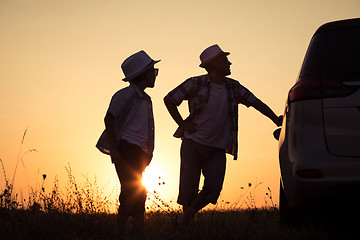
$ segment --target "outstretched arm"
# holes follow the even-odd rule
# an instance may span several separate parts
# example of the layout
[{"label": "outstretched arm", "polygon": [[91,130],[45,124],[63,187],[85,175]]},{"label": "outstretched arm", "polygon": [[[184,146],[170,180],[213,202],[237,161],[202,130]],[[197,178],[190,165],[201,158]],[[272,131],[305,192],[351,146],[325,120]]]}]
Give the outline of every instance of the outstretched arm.
[{"label": "outstretched arm", "polygon": [[264,115],[271,119],[277,126],[281,126],[283,117],[282,116],[278,116],[264,103],[259,99],[258,98],[252,106]]},{"label": "outstretched arm", "polygon": [[174,120],[179,126],[182,130],[187,132],[192,133],[196,131],[195,127],[196,127],[194,123],[192,121],[184,120],[179,112],[177,107],[174,102],[173,102],[169,96],[165,96],[164,98],[164,102],[171,116]]}]

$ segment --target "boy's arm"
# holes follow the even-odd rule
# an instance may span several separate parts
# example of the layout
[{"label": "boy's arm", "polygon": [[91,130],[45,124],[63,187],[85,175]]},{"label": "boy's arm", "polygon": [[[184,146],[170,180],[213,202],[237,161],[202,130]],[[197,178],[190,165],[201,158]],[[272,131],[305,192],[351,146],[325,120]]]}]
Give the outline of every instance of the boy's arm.
[{"label": "boy's arm", "polygon": [[278,116],[264,103],[259,99],[257,99],[252,106],[264,115],[271,119],[277,126],[281,126],[282,125],[282,121],[283,117],[282,116]]},{"label": "boy's arm", "polygon": [[115,128],[115,120],[114,116],[110,113],[107,113],[104,120],[107,131],[109,141],[110,145],[110,155],[112,159],[113,163],[114,162],[120,158],[120,153],[117,147],[116,141]]}]

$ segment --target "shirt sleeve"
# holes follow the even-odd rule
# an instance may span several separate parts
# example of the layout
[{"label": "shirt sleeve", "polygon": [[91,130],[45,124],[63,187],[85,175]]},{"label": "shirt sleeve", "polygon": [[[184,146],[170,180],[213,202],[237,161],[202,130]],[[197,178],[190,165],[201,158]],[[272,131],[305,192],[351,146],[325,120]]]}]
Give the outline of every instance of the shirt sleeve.
[{"label": "shirt sleeve", "polygon": [[116,118],[120,117],[122,113],[126,110],[134,94],[130,89],[122,89],[115,93],[112,98],[107,112],[111,114]]},{"label": "shirt sleeve", "polygon": [[257,97],[251,92],[246,88],[240,84],[238,84],[238,86],[236,89],[235,95],[237,102],[242,104],[246,106],[247,107],[249,107],[253,105],[257,99]]},{"label": "shirt sleeve", "polygon": [[192,78],[191,78],[189,79],[188,79],[181,84],[170,92],[169,92],[167,96],[169,96],[172,101],[178,106],[183,102],[181,101],[188,100],[189,98],[189,94],[191,93],[193,86]]}]

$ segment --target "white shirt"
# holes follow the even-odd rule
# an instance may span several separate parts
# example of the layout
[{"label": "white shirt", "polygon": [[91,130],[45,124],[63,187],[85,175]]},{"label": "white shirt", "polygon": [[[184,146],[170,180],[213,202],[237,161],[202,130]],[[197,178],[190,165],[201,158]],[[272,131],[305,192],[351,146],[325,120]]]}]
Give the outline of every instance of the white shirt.
[{"label": "white shirt", "polygon": [[231,118],[229,114],[228,105],[228,96],[226,86],[223,84],[219,85],[219,84],[210,83],[210,90],[209,99],[206,105],[203,110],[197,118],[193,120],[197,127],[197,131],[192,134],[185,132],[185,137],[194,141],[208,146],[213,147],[224,149],[227,147],[231,132]]}]

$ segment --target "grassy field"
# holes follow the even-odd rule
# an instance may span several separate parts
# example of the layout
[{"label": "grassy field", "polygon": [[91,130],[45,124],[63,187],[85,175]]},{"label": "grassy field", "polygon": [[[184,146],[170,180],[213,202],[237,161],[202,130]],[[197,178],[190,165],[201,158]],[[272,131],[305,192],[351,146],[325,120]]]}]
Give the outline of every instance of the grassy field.
[{"label": "grassy field", "polygon": [[[182,229],[177,229],[173,216],[163,212],[151,212],[146,215],[145,227],[147,239],[164,239],[184,240],[189,239],[200,240],[261,239],[290,239],[295,240],[314,239],[348,239],[352,235],[338,231],[332,231],[328,228],[318,227],[314,227],[314,225],[292,226],[282,226],[279,222],[278,213],[278,209],[268,210],[264,209],[260,210],[254,210],[248,209],[239,211],[204,211],[198,214],[196,221],[191,223],[189,227]],[[95,239],[115,239],[114,230],[116,219],[115,214],[61,213],[46,213],[41,211],[0,209],[0,239]],[[131,220],[128,225],[128,239],[136,239],[136,235],[133,230]]]},{"label": "grassy field", "polygon": [[[71,172],[71,168],[67,166],[68,176],[68,186],[65,193],[60,193],[57,180],[55,180],[52,190],[48,192],[43,188],[39,191],[34,191],[27,201],[18,202],[9,180],[5,179],[7,184],[5,188],[0,191],[0,240],[27,239],[68,239],[72,240],[89,239],[116,239],[115,234],[116,216],[111,209],[119,203],[111,201],[109,197],[103,196],[102,192],[96,184],[87,180],[82,184],[77,184]],[[262,239],[266,240],[285,239],[297,240],[312,239],[316,240],[327,239],[355,239],[357,226],[339,227],[338,223],[349,220],[356,224],[358,220],[352,221],[355,216],[347,219],[335,217],[335,223],[310,222],[300,225],[286,225],[280,224],[279,215],[279,210],[276,205],[270,205],[265,208],[257,208],[251,195],[252,190],[257,186],[249,186],[248,196],[244,196],[245,202],[221,205],[222,200],[213,210],[202,211],[196,215],[196,219],[186,228],[178,228],[175,224],[175,217],[182,213],[178,208],[174,208],[172,204],[162,201],[159,195],[154,192],[149,194],[145,224],[146,239],[163,240],[231,240],[236,239],[253,240]],[[129,220],[127,239],[138,239],[131,222]],[[267,193],[268,198],[271,203],[271,194]],[[240,205],[245,205],[245,208],[236,208]]]},{"label": "grassy field", "polygon": [[[65,168],[68,174],[68,184],[64,191],[60,191],[58,180],[54,179],[54,185],[50,191],[43,187],[46,177],[44,173],[42,186],[34,188],[27,200],[23,199],[19,200],[3,168],[4,173],[5,187],[0,190],[0,240],[25,239],[71,239],[75,240],[86,239],[115,239],[116,216],[113,209],[117,209],[118,203],[115,196],[107,196],[103,194],[101,187],[97,186],[96,179],[92,180],[87,179],[81,185],[76,182],[69,165]],[[294,240],[313,239],[337,239],[333,236],[340,236],[338,239],[344,239],[344,232],[349,238],[349,231],[317,224],[310,224],[294,226],[285,226],[280,224],[278,207],[272,202],[271,189],[266,195],[269,204],[264,208],[257,208],[251,192],[258,186],[249,184],[242,199],[234,203],[230,203],[220,200],[218,205],[211,209],[198,213],[195,220],[187,228],[179,229],[175,224],[175,217],[182,213],[179,208],[172,206],[175,204],[164,202],[156,192],[149,192],[145,224],[146,239],[163,240],[199,240],[266,239],[290,239]],[[137,239],[130,220],[128,226],[128,239]],[[115,195],[119,194],[115,190]],[[1,158],[0,162],[3,166]]]},{"label": "grassy field", "polygon": [[[350,211],[340,211],[340,215],[333,215],[331,210],[326,213],[326,217],[315,222],[308,220],[306,224],[288,225],[280,224],[278,206],[272,201],[272,194],[269,188],[265,198],[268,205],[258,209],[252,192],[257,188],[258,184],[253,185],[249,183],[248,188],[244,189],[244,195],[233,203],[226,202],[222,200],[214,208],[199,212],[195,220],[186,228],[178,228],[175,224],[175,217],[182,213],[176,204],[163,201],[156,191],[148,192],[147,208],[145,224],[146,239],[163,240],[255,240],[259,239],[270,240],[303,240],[312,239],[316,240],[327,239],[358,239],[358,216]],[[116,211],[118,204],[117,197],[119,193],[115,188],[112,195],[108,196],[103,193],[102,188],[97,185],[96,178],[92,180],[86,178],[84,182],[80,184],[76,181],[71,171],[70,165],[65,167],[68,177],[67,188],[60,190],[59,183],[56,177],[52,189],[44,189],[44,182],[48,180],[46,174],[42,175],[43,180],[40,186],[28,187],[33,189],[27,199],[18,199],[18,195],[13,188],[17,164],[11,180],[7,176],[3,162],[0,158],[4,181],[0,190],[0,240],[12,240],[41,239],[48,240],[67,239],[71,240],[94,239],[115,239]],[[138,239],[130,220],[127,229],[127,239]],[[34,148],[26,152],[36,151]],[[18,165],[22,159],[18,158]]]}]

